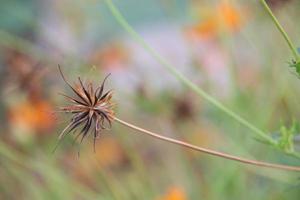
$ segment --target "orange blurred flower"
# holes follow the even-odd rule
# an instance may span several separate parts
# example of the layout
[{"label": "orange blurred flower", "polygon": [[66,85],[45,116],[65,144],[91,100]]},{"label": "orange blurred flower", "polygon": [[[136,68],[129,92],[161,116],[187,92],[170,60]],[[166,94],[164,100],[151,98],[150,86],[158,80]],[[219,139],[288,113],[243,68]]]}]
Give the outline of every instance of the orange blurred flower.
[{"label": "orange blurred flower", "polygon": [[173,186],[174,187],[169,188],[169,189],[165,195],[158,199],[159,200],[187,200],[187,198],[185,193],[183,189],[182,188]]},{"label": "orange blurred flower", "polygon": [[53,127],[54,123],[54,119],[51,115],[52,107],[47,101],[40,100],[34,101],[30,101],[26,101],[18,104],[14,106],[9,109],[9,121],[13,129],[15,128],[19,128],[24,132],[33,133],[46,131]]},{"label": "orange blurred flower", "polygon": [[128,52],[122,44],[112,44],[95,52],[91,55],[90,60],[91,64],[94,65],[98,65],[102,68],[109,70],[118,70],[123,69],[128,61],[129,57]]},{"label": "orange blurred flower", "polygon": [[[187,32],[188,36],[193,37],[191,38],[198,37],[204,38],[209,37],[213,37],[225,30],[225,31],[234,32],[239,30],[243,24],[243,20],[244,21],[242,17],[241,10],[238,9],[228,1],[224,0],[222,0],[216,7],[216,8],[207,12],[202,12],[206,14],[203,16],[200,15],[200,18],[202,18],[201,22],[200,22],[189,28]],[[196,12],[200,12],[202,11],[198,11]]]},{"label": "orange blurred flower", "polygon": [[212,17],[212,18],[207,19],[203,22],[192,27],[191,28],[188,32],[189,35],[196,38],[200,36],[206,38],[206,37],[215,36],[216,33],[218,28],[217,23],[218,25],[216,18]]},{"label": "orange blurred flower", "polygon": [[[121,145],[116,139],[112,137],[108,137],[101,135],[106,133],[102,133],[98,136],[101,138],[96,142],[95,148],[95,152],[92,156],[89,156],[91,149],[89,148],[86,149],[82,152],[80,152],[80,155],[83,155],[84,162],[83,162],[85,167],[87,171],[93,172],[96,166],[97,168],[99,165],[104,168],[110,168],[119,167],[123,165],[127,160],[124,150],[123,150]],[[80,165],[79,170],[82,170],[82,167]],[[96,160],[97,164],[94,163]]]},{"label": "orange blurred flower", "polygon": [[236,31],[237,30],[241,27],[242,23],[242,19],[241,12],[235,7],[226,1],[224,1],[218,5],[217,10],[219,20],[221,25],[223,25],[225,29],[226,28],[232,31]]},{"label": "orange blurred flower", "polygon": [[128,160],[122,147],[120,143],[116,139],[112,137],[108,137],[101,135],[101,137],[97,142],[95,148],[95,153],[91,154],[92,148],[86,148],[80,151],[80,162],[75,164],[74,164],[72,156],[77,156],[74,154],[66,154],[63,161],[66,166],[71,172],[73,176],[82,181],[86,183],[90,183],[94,181],[94,174],[95,170],[114,169],[118,169],[122,167],[126,164]]},{"label": "orange blurred flower", "polygon": [[102,167],[106,167],[107,168],[120,166],[122,164],[126,161],[126,157],[124,152],[119,142],[115,139],[111,137],[103,137],[97,142],[96,149],[96,158],[98,162]]}]

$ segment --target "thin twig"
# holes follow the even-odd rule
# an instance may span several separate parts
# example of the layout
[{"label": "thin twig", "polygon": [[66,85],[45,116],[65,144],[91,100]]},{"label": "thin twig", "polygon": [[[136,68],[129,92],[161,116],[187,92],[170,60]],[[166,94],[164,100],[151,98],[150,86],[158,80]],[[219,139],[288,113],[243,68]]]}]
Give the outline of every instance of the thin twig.
[{"label": "thin twig", "polygon": [[159,139],[175,144],[191,149],[205,153],[215,156],[220,157],[227,159],[232,160],[239,162],[257,166],[271,168],[285,170],[292,171],[296,171],[300,172],[300,167],[296,166],[292,166],[276,164],[269,163],[260,161],[247,159],[232,155],[209,149],[197,146],[178,140],[167,137],[144,129],[131,124],[120,119],[114,116],[114,120],[119,123],[137,131],[144,133],[155,138]]}]

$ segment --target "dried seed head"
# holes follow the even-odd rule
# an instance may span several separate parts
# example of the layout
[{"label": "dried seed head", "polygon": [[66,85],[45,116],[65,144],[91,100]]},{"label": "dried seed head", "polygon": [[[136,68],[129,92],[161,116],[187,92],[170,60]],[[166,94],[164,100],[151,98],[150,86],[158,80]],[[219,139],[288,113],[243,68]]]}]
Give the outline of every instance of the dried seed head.
[{"label": "dried seed head", "polygon": [[72,97],[61,93],[71,104],[60,108],[61,111],[67,113],[71,113],[72,115],[70,122],[61,133],[59,136],[59,140],[65,135],[71,132],[76,132],[79,130],[76,140],[81,134],[81,142],[89,133],[93,133],[94,143],[95,148],[95,142],[99,135],[102,130],[108,128],[104,125],[108,125],[111,129],[111,125],[114,118],[114,113],[113,109],[114,105],[111,101],[112,95],[113,94],[111,90],[104,93],[104,85],[106,80],[109,75],[105,77],[101,85],[95,89],[91,83],[85,85],[78,77],[78,82],[73,88],[65,78],[59,65],[59,70],[62,77],[65,82],[72,90],[75,96]]}]

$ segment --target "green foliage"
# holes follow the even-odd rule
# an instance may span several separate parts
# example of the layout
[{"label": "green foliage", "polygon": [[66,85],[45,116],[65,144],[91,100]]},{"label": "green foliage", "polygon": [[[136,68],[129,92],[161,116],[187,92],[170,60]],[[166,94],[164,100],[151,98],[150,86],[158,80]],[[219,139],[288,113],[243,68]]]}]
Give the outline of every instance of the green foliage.
[{"label": "green foliage", "polygon": [[289,62],[289,67],[294,68],[295,68],[295,70],[298,76],[300,76],[300,61],[291,60],[293,61]]},{"label": "green foliage", "polygon": [[295,153],[294,144],[294,139],[295,135],[299,134],[300,127],[298,122],[294,121],[290,127],[287,127],[283,125],[280,128],[280,136],[277,142],[277,147],[283,151],[287,153]]}]

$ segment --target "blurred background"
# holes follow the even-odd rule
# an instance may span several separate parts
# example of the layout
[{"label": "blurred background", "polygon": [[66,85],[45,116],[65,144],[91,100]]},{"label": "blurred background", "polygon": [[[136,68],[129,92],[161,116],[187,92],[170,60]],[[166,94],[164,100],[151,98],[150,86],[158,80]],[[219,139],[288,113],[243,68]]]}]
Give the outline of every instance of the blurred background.
[{"label": "blurred background", "polygon": [[[0,13],[0,79],[1,83],[0,116],[0,199],[49,199],[162,200],[228,199],[232,200],[249,199],[291,200],[300,198],[300,174],[254,167],[209,156],[138,134],[116,123],[110,131],[104,131],[96,144],[96,153],[93,152],[93,141],[91,136],[80,145],[71,134],[61,142],[56,151],[52,153],[57,143],[59,134],[68,123],[69,116],[54,112],[67,102],[58,93],[72,94],[59,75],[57,64],[61,65],[66,77],[72,83],[79,76],[84,80],[91,80],[98,86],[107,74],[111,73],[106,88],[114,90],[114,101],[117,105],[115,114],[124,120],[153,131],[198,145],[244,157],[292,165],[300,165],[300,160],[286,155],[257,140],[250,131],[183,86],[118,25],[105,3],[101,0],[1,0]],[[266,131],[275,139],[282,124],[291,124],[293,119],[300,119],[299,97],[299,79],[289,67],[292,57],[287,45],[258,1],[233,0],[116,0],[114,2],[128,21],[143,38],[160,54],[193,82],[223,103],[258,127]],[[299,45],[300,39],[299,13],[300,2],[296,0],[267,0],[270,6],[294,42]],[[295,142],[295,149],[300,147],[299,136]]]}]

